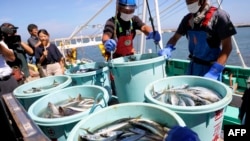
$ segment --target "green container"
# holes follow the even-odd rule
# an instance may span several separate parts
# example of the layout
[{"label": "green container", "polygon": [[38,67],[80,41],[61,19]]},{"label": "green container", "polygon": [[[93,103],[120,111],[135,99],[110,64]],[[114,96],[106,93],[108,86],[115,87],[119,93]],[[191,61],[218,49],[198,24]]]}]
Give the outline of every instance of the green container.
[{"label": "green container", "polygon": [[[15,96],[20,102],[25,109],[28,110],[28,109],[32,103],[33,103],[40,98],[54,91],[59,90],[66,87],[70,86],[72,81],[71,77],[64,75],[61,75],[57,76],[51,76],[40,78],[36,80],[21,85],[14,90],[13,93]],[[44,87],[45,86],[51,85],[55,82],[54,81],[61,83],[55,87],[40,91],[41,92],[25,93],[23,92],[31,89],[35,87],[36,88]]]},{"label": "green container", "polygon": [[116,94],[120,103],[131,102],[144,102],[144,91],[146,86],[151,82],[165,77],[165,62],[166,64],[165,58],[154,53],[150,53],[146,54],[139,54],[112,59],[109,64],[110,69],[114,77],[115,86],[116,90]]},{"label": "green container", "polygon": [[[76,65],[69,68],[64,73],[72,78],[72,86],[79,85],[87,84],[88,85],[97,85],[105,88],[109,93],[111,96],[111,87],[109,75],[109,69],[106,62],[91,62],[93,63],[80,64]],[[74,73],[80,70],[84,70],[87,72],[78,73]]]},{"label": "green container", "polygon": [[185,126],[184,122],[177,114],[170,110],[153,104],[138,102],[133,102],[129,103],[125,103],[113,105],[103,109],[97,112],[92,114],[86,118],[77,123],[72,130],[67,140],[68,141],[78,141],[79,134],[86,134],[85,130],[82,129],[94,130],[102,126],[106,123],[110,123],[119,119],[131,117],[137,117],[141,115],[142,118],[144,118],[152,120],[166,126],[170,127],[170,128],[176,125]]},{"label": "green container", "polygon": [[[82,85],[80,86],[73,86],[59,90],[43,97],[38,100],[31,105],[28,111],[28,113],[32,119],[37,124],[38,124],[41,129],[49,138],[58,140],[59,141],[65,141],[67,138],[71,130],[78,121],[87,117],[91,114],[106,107],[109,99],[109,95],[106,89],[102,87],[94,85]],[[70,98],[77,97],[79,93],[83,97],[91,97],[101,102],[97,102],[90,108],[87,111],[72,115],[59,118],[46,118],[40,117],[41,112],[45,110],[47,108],[48,102],[54,103],[55,104],[66,100]]]},{"label": "green container", "polygon": [[241,125],[241,122],[239,118],[238,119],[239,112],[239,108],[237,107],[227,106],[225,110],[224,116],[223,125]]},{"label": "green container", "polygon": [[[207,78],[203,77],[195,76],[189,76],[191,75],[185,76],[173,76],[165,78],[152,82],[147,86],[145,90],[145,94],[146,102],[155,104],[170,109],[175,112],[183,119],[187,126],[197,133],[202,141],[212,141],[221,136],[220,135],[223,123],[223,119],[224,111],[227,106],[232,100],[232,90],[226,85],[221,82]],[[217,92],[224,97],[219,101],[211,104],[199,106],[177,106],[158,101],[152,97],[152,88],[154,88],[154,91],[158,91],[162,90],[168,86],[181,86],[185,84],[187,84],[190,86],[199,86],[208,88]]]}]

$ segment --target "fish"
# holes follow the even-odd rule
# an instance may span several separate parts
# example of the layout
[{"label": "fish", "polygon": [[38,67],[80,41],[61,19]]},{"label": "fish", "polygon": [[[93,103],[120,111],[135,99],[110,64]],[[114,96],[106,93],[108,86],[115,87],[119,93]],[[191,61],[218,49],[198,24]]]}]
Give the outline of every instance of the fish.
[{"label": "fish", "polygon": [[60,83],[55,80],[54,80],[52,84],[50,85],[38,87],[39,89],[44,90],[50,89],[55,87],[59,85]]},{"label": "fish", "polygon": [[25,94],[30,93],[40,92],[41,90],[41,89],[33,87],[32,88],[28,90],[24,90],[23,93],[27,93]]},{"label": "fish", "polygon": [[181,96],[181,98],[184,102],[186,106],[195,106],[195,103],[189,96],[185,95],[179,95],[180,98]]},{"label": "fish", "polygon": [[76,110],[69,108],[66,107],[64,108],[60,106],[59,105],[58,111],[59,109],[59,114],[62,116],[68,116],[81,112],[80,110]]},{"label": "fish", "polygon": [[42,114],[42,117],[47,118],[58,118],[62,117],[60,114],[59,110],[57,108],[53,103],[49,102],[48,103],[46,111]]},{"label": "fish", "polygon": [[100,68],[83,68],[85,69],[80,69],[72,71],[70,72],[73,73],[85,73],[95,71],[99,69]]},{"label": "fish", "polygon": [[170,128],[160,125],[160,124],[149,119],[145,119],[140,116],[136,117],[131,117],[119,119],[110,123],[106,124],[103,126],[93,131],[89,131],[89,128],[85,129],[82,129],[86,131],[84,134],[80,134],[78,137],[79,141],[138,141],[136,140],[145,141],[161,141],[167,137],[167,134],[170,129]]},{"label": "fish", "polygon": [[55,105],[50,102],[48,102],[48,107],[50,112],[54,114],[59,115],[60,113],[58,109]]},{"label": "fish", "polygon": [[137,141],[144,136],[146,135],[144,134],[135,134],[137,135],[132,135],[128,137],[122,139],[119,141]]},{"label": "fish", "polygon": [[218,93],[210,89],[204,87],[198,86],[192,86],[192,87],[187,84],[185,84],[183,85],[174,87],[169,85],[165,88],[161,90],[155,91],[153,86],[151,92],[152,93],[152,97],[157,100],[165,103],[174,105],[179,106],[194,106],[207,105],[218,101],[222,99],[222,96]]},{"label": "fish", "polygon": [[101,134],[97,135],[99,134],[90,135],[92,134],[80,135],[80,140],[83,141],[114,141],[117,137],[118,136],[124,132],[122,131],[110,131],[112,132],[108,132],[105,134],[99,135]]},{"label": "fish", "polygon": [[164,137],[165,133],[166,133],[166,129],[164,129],[164,127],[157,123],[151,120],[145,119],[132,119],[134,120],[130,120],[129,123],[133,125],[139,126],[147,129],[153,133],[159,136],[160,137]]},{"label": "fish", "polygon": [[45,90],[50,89],[59,85],[60,83],[55,80],[54,80],[52,84],[50,85],[38,87],[32,87],[31,89],[25,90],[22,92],[27,94],[29,93],[33,93],[38,92]]},{"label": "fish", "polygon": [[60,117],[69,116],[82,112],[83,112],[93,107],[94,103],[95,102],[93,98],[85,98],[81,97],[81,94],[78,94],[77,97],[73,98],[70,97],[69,99],[62,102],[58,102],[56,105],[50,102],[48,102],[47,109],[49,110],[45,110],[44,115],[43,117],[48,118],[56,118]]},{"label": "fish", "polygon": [[221,100],[222,97],[216,92],[210,89],[204,87],[200,87],[196,86],[197,87],[191,87],[188,89],[193,90],[194,90],[195,94],[202,98],[210,101],[211,102],[216,102],[220,100]]}]

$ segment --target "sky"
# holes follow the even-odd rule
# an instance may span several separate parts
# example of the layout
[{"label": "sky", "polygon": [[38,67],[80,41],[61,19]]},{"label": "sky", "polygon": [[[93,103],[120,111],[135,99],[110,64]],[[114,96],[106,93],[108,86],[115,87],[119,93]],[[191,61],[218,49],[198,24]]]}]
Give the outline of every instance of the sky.
[{"label": "sky", "polygon": [[[115,11],[115,4],[116,0],[38,0],[40,1],[32,0],[1,0],[0,5],[1,12],[0,15],[0,24],[7,22],[11,23],[19,28],[17,32],[21,36],[23,41],[27,41],[28,37],[30,36],[27,30],[27,25],[33,23],[37,25],[39,29],[46,29],[50,34],[51,41],[57,38],[66,38],[70,36],[76,28],[82,25],[88,25],[89,30],[81,31],[87,34],[95,34],[91,33],[91,29],[95,28],[95,32],[102,32],[102,26],[98,27],[94,25],[104,25],[107,19],[114,15]],[[187,13],[187,9],[185,5],[185,0],[159,0],[158,3],[159,7],[159,11],[161,15],[161,25],[162,29],[168,29],[177,28],[178,25],[182,17]],[[250,1],[248,0],[223,0],[221,5],[224,10],[228,12],[233,23],[237,24],[242,23],[250,23],[249,9]],[[155,17],[155,5],[154,0],[148,0],[151,13],[152,17]],[[108,4],[98,15],[97,12],[101,10],[106,4]],[[215,5],[216,0],[211,0],[211,3]],[[143,0],[138,0],[138,5],[140,5]],[[149,20],[147,20],[146,23],[151,24]],[[177,4],[169,8],[169,7],[175,3]],[[154,27],[156,22],[154,19]],[[135,13],[140,15],[140,12]],[[139,7],[136,9],[140,10]]]}]

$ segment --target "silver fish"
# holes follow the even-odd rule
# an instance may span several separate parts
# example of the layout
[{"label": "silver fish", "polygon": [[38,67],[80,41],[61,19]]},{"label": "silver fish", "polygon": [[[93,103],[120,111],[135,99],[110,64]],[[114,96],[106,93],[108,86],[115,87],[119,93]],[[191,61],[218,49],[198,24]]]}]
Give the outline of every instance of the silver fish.
[{"label": "silver fish", "polygon": [[118,136],[124,132],[121,131],[111,131],[113,132],[108,132],[105,134],[99,135],[101,134],[96,134],[92,135],[90,134],[82,135],[80,136],[80,140],[85,141],[115,141],[115,140],[117,137]]},{"label": "silver fish", "polygon": [[210,89],[204,87],[200,87],[196,86],[197,87],[191,87],[188,89],[193,90],[194,90],[195,94],[204,99],[208,100],[212,102],[216,102],[222,99],[221,98],[221,97],[217,92],[213,91]]},{"label": "silver fish", "polygon": [[166,132],[166,129],[164,127],[157,123],[151,120],[145,119],[134,119],[129,121],[130,124],[143,127],[147,129],[153,133],[161,137],[165,137],[164,136]]},{"label": "silver fish", "polygon": [[33,93],[43,91],[41,89],[37,88],[33,88],[35,87],[32,88],[28,90],[24,90],[23,93]]},{"label": "silver fish", "polygon": [[77,111],[70,108],[65,108],[67,107],[64,108],[60,106],[59,106],[58,110],[59,110],[60,115],[65,116],[69,116],[80,112],[81,111]]},{"label": "silver fish", "polygon": [[54,80],[52,85],[37,87],[32,87],[31,89],[25,90],[24,89],[23,93],[30,93],[41,92],[39,91],[50,89],[59,85],[61,83],[59,83]]}]

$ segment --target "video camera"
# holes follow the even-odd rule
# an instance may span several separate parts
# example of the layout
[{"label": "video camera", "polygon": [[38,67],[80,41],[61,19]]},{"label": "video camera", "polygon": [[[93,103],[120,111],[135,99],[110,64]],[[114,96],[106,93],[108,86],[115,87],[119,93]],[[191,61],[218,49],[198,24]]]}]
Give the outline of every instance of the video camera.
[{"label": "video camera", "polygon": [[4,27],[2,26],[0,29],[0,41],[4,39],[4,40],[8,45],[10,44],[14,45],[12,44],[19,44],[21,41],[21,36],[19,35],[15,35],[16,31],[17,28],[15,27],[16,28],[12,28]]}]

